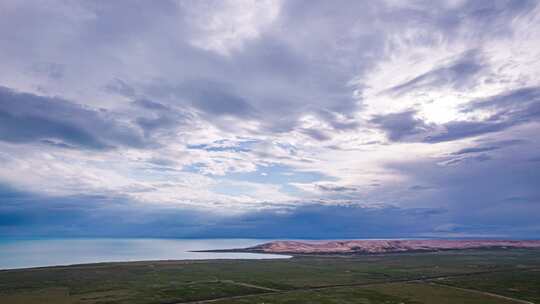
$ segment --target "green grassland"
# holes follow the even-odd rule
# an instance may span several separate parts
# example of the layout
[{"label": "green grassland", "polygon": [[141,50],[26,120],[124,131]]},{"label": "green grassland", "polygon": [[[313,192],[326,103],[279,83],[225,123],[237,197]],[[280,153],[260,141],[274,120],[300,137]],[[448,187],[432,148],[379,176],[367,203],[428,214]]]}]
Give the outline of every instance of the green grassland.
[{"label": "green grassland", "polygon": [[437,283],[464,288],[480,290],[486,291],[510,297],[524,299],[536,303],[540,303],[540,268],[528,271],[515,271],[478,275],[470,277],[460,277],[448,278],[440,281]]},{"label": "green grassland", "polygon": [[278,304],[309,303],[326,303],[330,304],[345,303],[371,304],[374,303],[397,304],[416,304],[425,303],[448,304],[477,304],[481,303],[488,304],[511,304],[516,303],[515,301],[488,296],[480,294],[421,283],[389,283],[365,287],[346,287],[332,288],[314,291],[302,291],[273,295],[263,295],[213,302],[220,304],[229,303],[233,304],[274,303]]},{"label": "green grassland", "polygon": [[417,253],[353,256],[300,256],[285,260],[218,260],[196,261],[167,261],[96,264],[0,271],[0,303],[22,303],[26,304],[43,303],[133,303],[138,304],[151,303],[160,304],[181,303],[214,299],[213,303],[401,303],[480,303],[540,303],[540,250],[474,250],[428,253]]}]

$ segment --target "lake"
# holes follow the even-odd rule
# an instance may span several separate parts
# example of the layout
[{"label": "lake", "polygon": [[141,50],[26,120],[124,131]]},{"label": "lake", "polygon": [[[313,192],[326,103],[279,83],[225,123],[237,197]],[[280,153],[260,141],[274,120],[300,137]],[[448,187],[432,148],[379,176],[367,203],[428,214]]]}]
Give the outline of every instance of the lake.
[{"label": "lake", "polygon": [[245,253],[224,253],[190,252],[196,250],[243,248],[271,241],[269,240],[247,239],[132,239],[40,239],[0,240],[0,269],[5,269],[52,266],[104,262],[142,261],[155,260],[179,260],[202,259],[263,259],[290,258],[285,255]]}]

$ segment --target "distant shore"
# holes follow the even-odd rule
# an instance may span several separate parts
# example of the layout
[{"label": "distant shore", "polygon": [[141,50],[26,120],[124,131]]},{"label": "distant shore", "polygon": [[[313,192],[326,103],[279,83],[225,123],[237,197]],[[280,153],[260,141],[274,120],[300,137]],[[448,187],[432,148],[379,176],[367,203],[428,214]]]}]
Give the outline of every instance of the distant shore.
[{"label": "distant shore", "polygon": [[250,247],[242,248],[202,250],[196,252],[233,253],[256,253],[277,254],[300,255],[317,255],[340,254],[344,255],[367,254],[397,253],[416,252],[428,252],[458,250],[477,249],[499,249],[503,250],[509,248],[540,249],[540,240],[423,240],[406,239],[402,240],[349,240],[327,241],[274,241]]}]

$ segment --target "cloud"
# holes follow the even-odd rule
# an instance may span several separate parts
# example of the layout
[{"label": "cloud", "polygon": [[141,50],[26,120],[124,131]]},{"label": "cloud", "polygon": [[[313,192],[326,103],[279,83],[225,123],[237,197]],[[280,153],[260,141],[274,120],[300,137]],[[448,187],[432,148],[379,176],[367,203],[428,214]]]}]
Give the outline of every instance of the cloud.
[{"label": "cloud", "polygon": [[409,187],[410,190],[419,191],[429,190],[433,189],[433,187],[421,185],[416,185]]},{"label": "cloud", "polygon": [[[452,165],[442,166],[438,163],[447,157],[442,155],[437,158],[396,162],[390,165],[392,169],[402,173],[406,175],[405,181],[413,181],[419,185],[430,185],[429,191],[416,191],[409,195],[402,195],[399,201],[399,206],[415,206],[419,207],[438,206],[447,210],[450,221],[456,224],[467,226],[462,231],[472,230],[505,234],[517,234],[524,233],[533,222],[538,220],[537,212],[540,207],[535,199],[521,200],[510,200],[503,203],[502,199],[511,197],[530,198],[538,197],[538,190],[532,186],[538,178],[538,164],[533,164],[527,161],[531,151],[538,147],[538,142],[524,142],[518,145],[512,145],[505,147],[505,151],[489,151],[497,153],[492,158],[482,153],[474,155],[465,153],[456,162],[466,162],[466,165]],[[525,135],[535,131],[530,130],[521,130],[520,134]],[[515,218],[520,218],[520,223],[516,225]],[[475,206],[473,211],[470,206]]]},{"label": "cloud", "polygon": [[176,89],[176,92],[179,97],[187,98],[192,105],[205,113],[212,115],[229,115],[241,117],[249,117],[255,115],[255,111],[247,100],[235,93],[224,83],[199,79],[182,85]]},{"label": "cloud", "polygon": [[534,157],[529,159],[530,162],[540,162],[540,156],[538,157]]},{"label": "cloud", "polygon": [[145,109],[157,111],[169,111],[172,109],[171,108],[165,105],[158,102],[153,101],[146,99],[137,99],[132,103],[135,105],[141,107]]},{"label": "cloud", "polygon": [[307,135],[316,140],[321,141],[326,141],[330,139],[331,137],[323,131],[311,128],[312,129],[302,129],[302,133],[306,134]]},{"label": "cloud", "polygon": [[28,142],[53,139],[64,141],[69,144],[91,149],[106,149],[121,145],[137,147],[141,147],[145,144],[137,130],[130,126],[115,120],[109,113],[92,110],[59,98],[47,97],[26,93],[17,92],[5,87],[0,87],[0,102],[1,106],[0,115],[0,139],[9,142]]},{"label": "cloud", "polygon": [[527,142],[524,140],[517,139],[513,139],[511,140],[505,140],[490,142],[489,145],[485,145],[473,147],[464,148],[452,153],[452,155],[457,155],[472,154],[482,152],[488,152],[515,145],[524,144]]},{"label": "cloud", "polygon": [[235,51],[241,50],[246,43],[259,37],[264,29],[271,25],[278,15],[280,8],[280,1],[214,1],[212,2],[205,2],[185,4],[181,4],[182,8],[186,10],[186,15],[193,23],[196,33],[190,42],[195,46],[226,56]]},{"label": "cloud", "polygon": [[457,90],[461,90],[467,87],[473,86],[477,81],[477,76],[486,68],[479,52],[474,50],[466,52],[451,62],[440,67],[437,67],[410,80],[385,90],[385,93],[389,93],[395,95],[399,95],[420,89],[435,89],[444,86],[449,86]]},{"label": "cloud", "polygon": [[463,106],[462,109],[463,112],[472,112],[482,110],[494,110],[496,113],[492,116],[499,117],[509,115],[515,116],[515,118],[530,118],[537,117],[540,100],[540,87],[525,87],[508,91],[492,96],[474,101]]},{"label": "cloud", "polygon": [[489,155],[484,153],[476,155],[465,157],[452,158],[449,160],[441,162],[440,164],[445,166],[454,165],[465,162],[483,162],[491,160],[493,158]]},{"label": "cloud", "polygon": [[461,107],[461,112],[469,114],[483,114],[484,118],[472,120],[456,120],[441,124],[429,124],[417,117],[418,113],[416,110],[407,110],[402,112],[378,115],[372,117],[370,122],[382,129],[391,141],[421,141],[429,143],[435,143],[458,140],[501,131],[522,124],[537,121],[540,116],[540,90],[536,87],[529,87],[509,91],[479,100],[474,100]]},{"label": "cloud", "polygon": [[2,1],[0,67],[0,183],[29,193],[11,194],[0,233],[7,235],[27,224],[29,236],[47,226],[47,233],[84,234],[85,228],[100,236],[112,231],[118,235],[222,236],[283,236],[289,231],[296,236],[362,236],[466,234],[534,235],[536,200],[501,201],[510,197],[537,198],[540,101],[538,46],[540,42],[540,7],[536,1],[465,1],[345,1],[338,4],[322,1],[221,1],[140,3],[51,1],[45,5],[15,1]]},{"label": "cloud", "polygon": [[210,152],[221,152],[225,151],[240,152],[247,152],[251,151],[253,146],[257,144],[256,140],[233,141],[229,140],[219,140],[208,144],[187,145],[188,149],[197,149],[204,150]]},{"label": "cloud", "polygon": [[434,143],[437,142],[449,141],[501,131],[511,127],[530,122],[537,121],[540,116],[540,91],[538,87],[523,88],[516,89],[479,100],[473,101],[462,107],[462,112],[466,113],[485,112],[489,113],[486,118],[477,120],[453,121],[440,126],[443,131],[437,134],[426,136],[425,141]]},{"label": "cloud", "polygon": [[354,187],[343,186],[327,184],[316,184],[317,188],[323,191],[338,192],[356,191],[357,189]]},{"label": "cloud", "polygon": [[458,151],[451,153],[454,155],[458,155],[469,154],[474,153],[491,151],[499,149],[499,147],[491,146],[485,146],[483,147],[477,147],[465,148]]},{"label": "cloud", "polygon": [[64,77],[65,71],[64,72],[65,68],[62,64],[53,63],[39,62],[41,63],[36,63],[33,67],[33,71],[38,74],[42,74],[51,79],[60,79]]},{"label": "cloud", "polygon": [[415,117],[416,111],[412,110],[408,110],[403,112],[378,115],[376,115],[369,121],[376,125],[386,132],[388,139],[395,141],[399,141],[418,135],[423,135],[431,128],[420,119]]},{"label": "cloud", "polygon": [[[113,236],[220,237],[280,237],[297,238],[366,237],[405,236],[432,231],[435,219],[445,216],[445,210],[429,209],[374,208],[355,205],[323,205],[317,203],[277,209],[270,204],[266,209],[225,216],[207,208],[157,207],[149,208],[121,197],[93,196],[45,197],[12,190],[3,187],[0,193],[0,228],[0,235],[33,236],[76,236],[80,237]],[[20,209],[21,204],[32,208]],[[50,213],[54,212],[55,216],[51,218]],[[420,220],[423,224],[417,225]]]}]

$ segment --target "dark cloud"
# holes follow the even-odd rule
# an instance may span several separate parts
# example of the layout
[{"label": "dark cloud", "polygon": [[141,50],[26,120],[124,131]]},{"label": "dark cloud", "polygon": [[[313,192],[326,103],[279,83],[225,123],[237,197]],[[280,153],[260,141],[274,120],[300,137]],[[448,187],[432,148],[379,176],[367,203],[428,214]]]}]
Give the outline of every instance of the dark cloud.
[{"label": "dark cloud", "polygon": [[475,156],[467,158],[468,159],[481,162],[487,161],[492,159],[492,157],[490,155],[486,154],[480,154]]},{"label": "dark cloud", "polygon": [[463,157],[450,158],[449,160],[448,160],[441,162],[441,165],[447,166],[459,164],[463,163],[478,162],[483,162],[488,161],[493,159],[492,156],[491,156],[487,154],[484,153],[476,155]]},{"label": "dark cloud", "polygon": [[162,103],[142,98],[144,99],[136,99],[132,104],[145,110],[141,114],[142,116],[137,117],[134,121],[143,131],[146,138],[159,137],[159,135],[170,134],[174,134],[179,128],[189,126],[195,117],[190,113],[178,109]]},{"label": "dark cloud", "polygon": [[137,96],[136,92],[134,88],[124,81],[120,79],[115,79],[105,86],[105,90],[123,96],[131,98],[135,98]]},{"label": "dark cloud", "polygon": [[153,101],[146,99],[138,99],[133,102],[134,106],[135,105],[148,110],[161,111],[169,111],[172,109],[171,108],[161,103]]},{"label": "dark cloud", "polygon": [[344,192],[355,191],[358,190],[354,187],[343,186],[327,184],[317,184],[317,187],[319,190],[331,192]]},{"label": "dark cloud", "polygon": [[71,145],[58,141],[46,139],[39,141],[44,144],[60,148],[69,149],[75,149],[78,147]]},{"label": "dark cloud", "polygon": [[213,116],[230,116],[246,118],[255,116],[256,112],[252,105],[243,97],[235,91],[233,87],[223,82],[217,80],[201,79],[189,81],[171,89],[173,94],[185,105],[190,105],[208,115]]},{"label": "dark cloud", "polygon": [[325,132],[324,131],[312,128],[303,128],[305,129],[301,129],[301,132],[318,141],[326,141],[331,139],[331,137]]},{"label": "dark cloud", "polygon": [[[389,165],[390,169],[397,171],[420,185],[428,185],[433,188],[428,191],[416,191],[412,197],[402,196],[395,199],[403,206],[437,206],[447,209],[450,222],[465,226],[459,231],[465,233],[491,233],[505,235],[520,235],[530,237],[538,233],[538,222],[540,218],[540,204],[534,198],[540,197],[540,189],[536,185],[540,177],[540,163],[527,161],[530,157],[530,151],[538,150],[538,143],[532,142],[525,142],[518,147],[508,148],[513,150],[500,154],[488,160],[485,155],[480,154],[477,159],[460,160],[467,165],[441,166],[440,159],[426,159],[407,162],[399,162]],[[500,205],[501,200],[506,198],[520,198],[507,200],[504,205]],[[522,136],[534,134],[534,129]]]},{"label": "dark cloud", "polygon": [[172,237],[176,233],[182,232],[186,236],[204,227],[203,223],[211,221],[211,214],[188,209],[159,207],[152,208],[130,201],[127,197],[103,195],[79,195],[56,197],[51,197],[11,190],[11,194],[7,197],[4,189],[0,189],[0,236],[69,236],[74,237],[97,236],[131,236],[135,237],[148,236],[159,237],[160,232]]},{"label": "dark cloud", "polygon": [[451,153],[454,155],[458,155],[469,154],[474,153],[491,151],[499,149],[501,147],[493,146],[485,146],[483,147],[477,147],[465,148],[458,151]]},{"label": "dark cloud", "polygon": [[488,110],[493,113],[485,119],[476,121],[454,121],[440,126],[444,131],[426,137],[424,141],[433,143],[454,140],[501,131],[514,126],[534,121],[538,121],[540,117],[540,87],[530,87],[513,90],[509,92],[505,92],[488,98],[471,102],[466,105],[462,108],[462,112],[468,113]]},{"label": "dark cloud", "polygon": [[430,186],[419,185],[415,185],[410,187],[409,186],[409,190],[417,191],[421,191],[434,189],[434,188]]},{"label": "dark cloud", "polygon": [[378,208],[363,207],[356,205],[336,205],[306,204],[285,211],[281,210],[265,210],[257,212],[252,212],[239,217],[222,220],[216,228],[207,230],[210,236],[222,232],[223,236],[234,235],[245,237],[254,237],[253,231],[260,233],[258,237],[279,238],[286,236],[290,238],[353,238],[394,237],[418,235],[427,231],[432,231],[435,222],[445,217],[446,210],[425,208],[413,209],[406,209],[390,207]]},{"label": "dark cloud", "polygon": [[335,112],[320,110],[317,114],[321,119],[329,123],[331,127],[335,130],[340,131],[345,131],[357,129],[359,126],[359,122],[353,118],[344,117],[346,118],[341,117]]},{"label": "dark cloud", "polygon": [[438,220],[445,217],[445,209],[419,208],[406,209],[391,207],[378,208],[363,207],[353,204],[345,205],[299,204],[293,207],[268,204],[272,208],[235,215],[224,216],[207,209],[202,209],[156,206],[149,208],[131,201],[125,197],[89,196],[51,197],[39,196],[3,187],[0,191],[0,236],[71,236],[86,237],[109,236],[162,237],[240,237],[263,238],[326,238],[363,237],[399,237],[411,236],[432,231]]},{"label": "dark cloud", "polygon": [[369,121],[384,130],[390,140],[395,141],[407,140],[414,136],[424,134],[431,128],[420,119],[415,117],[417,112],[413,110],[409,110],[403,112],[380,115],[376,115]]},{"label": "dark cloud", "polygon": [[437,67],[406,82],[385,90],[385,93],[389,93],[399,95],[412,91],[420,89],[429,89],[438,88],[444,86],[448,86],[460,90],[466,87],[472,87],[477,81],[478,75],[485,69],[485,65],[478,51],[468,51],[452,62],[441,67]]},{"label": "dark cloud", "polygon": [[107,112],[91,110],[59,98],[47,97],[26,93],[17,92],[4,87],[0,87],[0,140],[11,142],[31,142],[45,140],[49,142],[53,141],[61,146],[63,140],[66,144],[92,149],[107,149],[119,145],[138,147],[143,147],[144,143],[136,130],[129,125],[118,122]]},{"label": "dark cloud", "polygon": [[424,142],[435,143],[458,140],[460,139],[496,132],[501,131],[513,125],[510,122],[485,120],[486,121],[455,121],[444,124],[440,126],[442,130],[432,135],[428,135],[424,138]]},{"label": "dark cloud", "polygon": [[240,117],[249,117],[255,115],[255,111],[245,99],[241,97],[225,91],[213,90],[201,90],[203,91],[194,92],[190,94],[195,106],[206,113],[217,115],[228,115]]},{"label": "dark cloud", "polygon": [[151,133],[153,131],[160,129],[172,127],[182,120],[180,118],[182,117],[177,117],[169,115],[162,115],[155,117],[140,117],[135,120],[138,126],[140,126],[145,132],[145,134]]},{"label": "dark cloud", "polygon": [[535,86],[516,89],[504,92],[500,94],[468,103],[462,107],[461,111],[466,113],[481,110],[492,110],[497,112],[492,116],[500,119],[510,116],[516,119],[527,119],[540,116],[540,87]]},{"label": "dark cloud", "polygon": [[505,140],[490,142],[489,145],[485,145],[473,147],[464,148],[452,153],[452,155],[458,155],[471,154],[483,152],[487,152],[501,149],[502,148],[508,147],[521,144],[525,144],[527,142],[524,140],[517,139],[513,139],[511,140]]},{"label": "dark cloud", "polygon": [[514,90],[483,99],[471,101],[460,109],[465,113],[472,113],[476,111],[490,111],[490,115],[486,119],[476,120],[465,120],[453,121],[443,124],[428,124],[415,116],[417,112],[413,110],[382,115],[374,115],[370,121],[384,131],[391,141],[414,141],[430,143],[436,143],[456,140],[502,131],[511,127],[530,122],[539,121],[540,117],[540,87],[529,87]]}]

